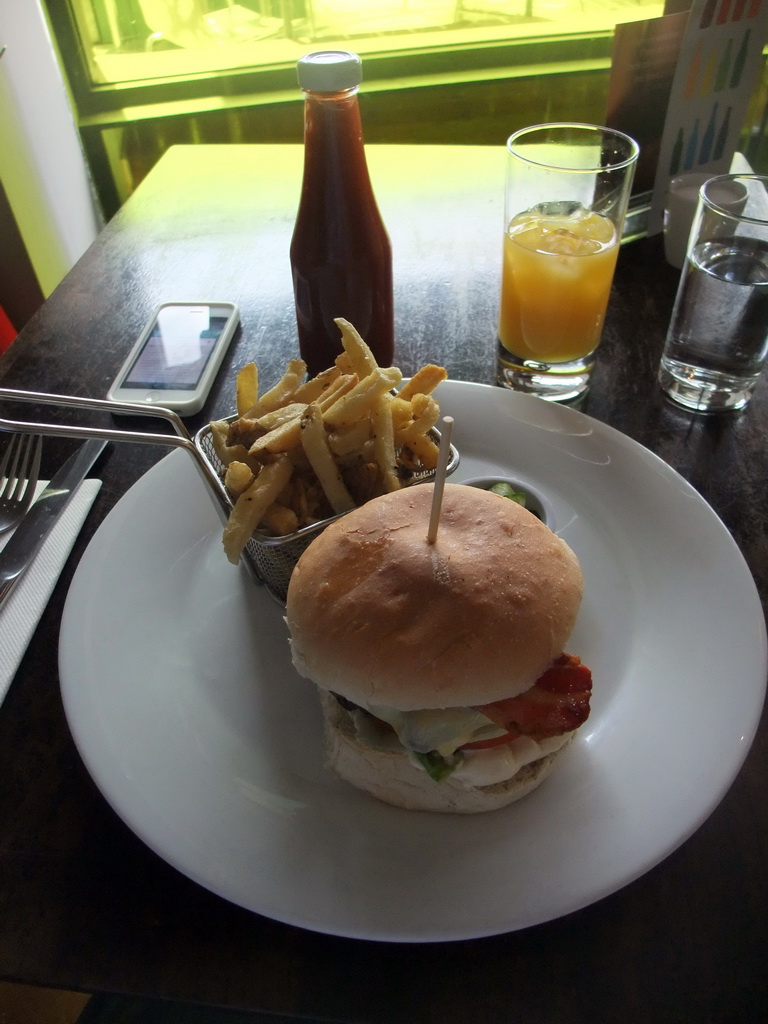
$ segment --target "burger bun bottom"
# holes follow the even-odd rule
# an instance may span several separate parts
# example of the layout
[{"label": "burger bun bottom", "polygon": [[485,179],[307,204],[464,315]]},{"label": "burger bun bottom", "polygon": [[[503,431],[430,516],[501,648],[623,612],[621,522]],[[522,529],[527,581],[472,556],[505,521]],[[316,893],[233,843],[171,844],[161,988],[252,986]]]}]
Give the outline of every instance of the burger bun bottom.
[{"label": "burger bun bottom", "polygon": [[324,722],[326,764],[337,776],[381,801],[404,809],[468,814],[486,812],[504,807],[525,796],[540,785],[549,775],[559,754],[568,746],[568,741],[556,750],[522,767],[508,780],[485,786],[468,786],[451,780],[450,775],[444,782],[436,782],[424,771],[414,765],[404,749],[378,749],[360,741],[352,717],[331,693],[319,688]]}]

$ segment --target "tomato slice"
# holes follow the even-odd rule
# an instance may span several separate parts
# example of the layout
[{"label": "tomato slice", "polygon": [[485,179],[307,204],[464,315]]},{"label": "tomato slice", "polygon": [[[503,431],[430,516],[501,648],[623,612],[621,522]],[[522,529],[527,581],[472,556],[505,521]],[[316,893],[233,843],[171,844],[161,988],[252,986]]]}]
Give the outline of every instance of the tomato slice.
[{"label": "tomato slice", "polygon": [[584,665],[576,655],[562,654],[544,674],[537,680],[535,685],[540,689],[551,693],[564,694],[589,692],[592,686],[591,671]]},{"label": "tomato slice", "polygon": [[475,707],[503,729],[527,735],[537,740],[562,734],[577,728],[589,717],[592,682],[590,670],[575,656],[563,654],[553,664],[527,691],[514,697]]},{"label": "tomato slice", "polygon": [[500,736],[484,740],[472,741],[461,746],[459,750],[478,750],[485,749],[507,744],[518,738],[519,733],[512,731]]}]

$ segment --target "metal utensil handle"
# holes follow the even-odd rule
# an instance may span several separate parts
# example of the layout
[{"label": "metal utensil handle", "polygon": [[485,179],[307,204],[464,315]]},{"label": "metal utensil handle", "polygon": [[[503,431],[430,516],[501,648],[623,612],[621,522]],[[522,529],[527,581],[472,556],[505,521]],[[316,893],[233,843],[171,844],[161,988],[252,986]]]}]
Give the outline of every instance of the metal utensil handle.
[{"label": "metal utensil handle", "polygon": [[[0,400],[6,400],[66,407],[77,407],[91,410],[167,419],[173,427],[177,436],[190,441],[190,437],[182,420],[174,411],[158,406],[148,406],[131,403],[121,403],[104,400],[79,397],[0,388]],[[42,434],[67,436],[82,436],[80,431],[98,431],[98,436],[109,435],[109,439],[120,440],[135,440],[137,436],[144,436],[131,431],[121,431],[110,428],[69,427],[65,425],[23,423],[0,418],[0,429],[9,429],[16,430],[20,427]],[[155,439],[146,443],[174,443],[165,435],[145,435]],[[67,433],[73,429],[77,429],[78,435]]]},{"label": "metal utensil handle", "polygon": [[184,449],[191,455],[215,503],[223,522],[227,520],[231,507],[221,482],[208,462],[195,445],[180,417],[170,409],[79,397],[0,388],[0,401],[15,401],[62,407],[70,407],[99,411],[165,419],[174,428],[175,434],[163,434],[108,428],[14,420],[0,417],[0,431],[16,432],[21,431],[48,436],[56,436],[83,439],[93,438],[126,443],[153,444]]}]

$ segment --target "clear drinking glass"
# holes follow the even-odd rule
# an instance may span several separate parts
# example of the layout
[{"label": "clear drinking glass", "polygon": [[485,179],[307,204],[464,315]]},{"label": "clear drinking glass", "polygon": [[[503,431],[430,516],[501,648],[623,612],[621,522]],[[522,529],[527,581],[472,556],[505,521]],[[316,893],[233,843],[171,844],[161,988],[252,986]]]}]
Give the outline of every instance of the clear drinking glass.
[{"label": "clear drinking glass", "polygon": [[703,412],[738,410],[747,404],[768,357],[768,176],[735,174],[713,177],[702,185],[687,252],[659,370],[660,386],[674,401],[688,409]]},{"label": "clear drinking glass", "polygon": [[507,173],[505,203],[505,230],[498,340],[497,380],[500,384],[553,400],[574,400],[586,391],[602,331],[639,149],[632,138],[607,128],[578,123],[557,123],[534,126],[514,133],[507,142]]}]

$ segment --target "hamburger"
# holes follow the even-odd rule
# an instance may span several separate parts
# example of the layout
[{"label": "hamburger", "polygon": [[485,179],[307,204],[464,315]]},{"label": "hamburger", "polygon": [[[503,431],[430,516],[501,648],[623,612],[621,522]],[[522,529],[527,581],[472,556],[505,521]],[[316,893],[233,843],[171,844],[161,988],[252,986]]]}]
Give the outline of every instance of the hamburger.
[{"label": "hamburger", "polygon": [[411,809],[471,813],[500,808],[524,796],[542,782],[589,713],[591,674],[576,656],[563,653],[575,623],[583,591],[583,579],[578,560],[568,545],[527,509],[506,497],[466,485],[445,484],[436,541],[426,540],[434,485],[424,484],[378,497],[331,524],[301,555],[288,587],[286,610],[293,663],[300,674],[317,684],[323,711],[327,763],[340,777],[384,802]]}]

